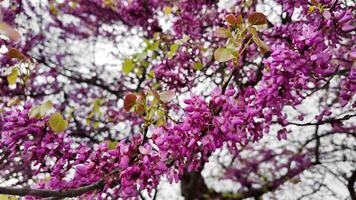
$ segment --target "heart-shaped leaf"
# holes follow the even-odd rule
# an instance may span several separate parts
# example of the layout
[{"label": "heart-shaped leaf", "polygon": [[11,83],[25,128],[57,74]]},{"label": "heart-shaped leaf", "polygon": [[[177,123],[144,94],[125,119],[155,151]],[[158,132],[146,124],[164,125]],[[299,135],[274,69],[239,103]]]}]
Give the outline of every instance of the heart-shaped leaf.
[{"label": "heart-shaped leaf", "polygon": [[262,25],[267,24],[267,18],[263,13],[257,12],[255,12],[251,14],[248,17],[248,22],[252,25]]},{"label": "heart-shaped leaf", "polygon": [[215,36],[223,38],[228,38],[230,35],[230,31],[228,29],[222,28],[218,28],[215,32]]},{"label": "heart-shaped leaf", "polygon": [[169,58],[173,58],[173,57],[179,48],[181,46],[177,43],[173,44],[170,46],[170,51],[168,52],[168,56]]},{"label": "heart-shaped leaf", "polygon": [[165,103],[167,103],[174,99],[175,95],[176,96],[174,92],[172,91],[166,91],[159,93],[160,100]]},{"label": "heart-shaped leaf", "polygon": [[122,66],[122,70],[124,74],[128,75],[132,70],[134,66],[134,64],[132,59],[124,59],[123,65]]},{"label": "heart-shaped leaf", "polygon": [[204,65],[202,63],[198,62],[197,62],[195,63],[194,64],[194,69],[196,70],[200,70],[204,68]]},{"label": "heart-shaped leaf", "polygon": [[236,26],[238,24],[238,20],[235,15],[231,14],[229,14],[225,16],[225,19],[229,25],[234,26]]},{"label": "heart-shaped leaf", "polygon": [[15,58],[19,60],[24,60],[26,58],[18,49],[12,48],[8,51],[8,56],[11,58]]},{"label": "heart-shaped leaf", "polygon": [[6,35],[9,39],[15,42],[18,42],[20,39],[20,35],[16,30],[6,23],[4,22],[0,22],[0,33],[2,33]]},{"label": "heart-shaped leaf", "polygon": [[7,77],[7,78],[9,85],[12,85],[16,84],[17,79],[19,74],[18,68],[14,67],[16,68],[13,68],[11,72]]},{"label": "heart-shaped leaf", "polygon": [[52,114],[48,122],[50,127],[55,133],[59,133],[65,131],[68,126],[68,122],[67,121],[63,119],[62,115],[58,112],[57,112],[53,114]]},{"label": "heart-shaped leaf", "polygon": [[124,101],[124,108],[126,111],[130,111],[132,107],[136,104],[137,98],[138,97],[134,94],[130,93],[126,95]]},{"label": "heart-shaped leaf", "polygon": [[217,61],[221,62],[225,62],[230,60],[234,58],[233,54],[232,54],[231,50],[224,48],[219,48],[215,50],[214,55],[214,59]]},{"label": "heart-shaped leaf", "polygon": [[111,141],[108,141],[107,145],[109,150],[111,150],[116,149],[118,144],[120,144],[116,141],[115,141],[109,140]]},{"label": "heart-shaped leaf", "polygon": [[30,112],[30,117],[33,118],[40,118],[46,115],[48,111],[52,109],[53,107],[53,105],[51,101],[47,101],[42,104],[31,109]]}]

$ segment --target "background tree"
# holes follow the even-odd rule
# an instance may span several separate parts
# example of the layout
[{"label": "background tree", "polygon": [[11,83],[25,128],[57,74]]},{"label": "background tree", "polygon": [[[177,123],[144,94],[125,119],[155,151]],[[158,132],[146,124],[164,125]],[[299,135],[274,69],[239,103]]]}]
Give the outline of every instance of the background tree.
[{"label": "background tree", "polygon": [[7,195],[24,196],[29,199],[44,198],[54,199],[67,197],[103,199],[130,198],[154,199],[168,193],[160,188],[162,182],[178,182],[184,199],[311,199],[355,199],[356,164],[355,127],[356,58],[354,9],[356,2],[335,0],[278,0],[274,1],[252,0],[241,1],[191,0],[164,1],[152,0],[35,0],[1,0],[0,24],[1,38],[0,77],[0,190],[1,198],[15,198]]}]

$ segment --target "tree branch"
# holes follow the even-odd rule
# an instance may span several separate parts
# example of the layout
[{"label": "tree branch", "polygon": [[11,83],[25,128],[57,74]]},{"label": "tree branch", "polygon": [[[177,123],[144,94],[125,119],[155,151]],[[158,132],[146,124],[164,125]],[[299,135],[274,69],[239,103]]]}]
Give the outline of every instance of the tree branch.
[{"label": "tree branch", "polygon": [[342,121],[348,120],[354,117],[356,117],[356,114],[349,115],[349,114],[343,117],[339,118],[332,118],[321,121],[315,122],[316,123],[309,122],[311,123],[305,123],[303,124],[299,123],[289,122],[289,125],[302,126],[310,126],[321,125],[333,122]]},{"label": "tree branch", "polygon": [[104,181],[103,179],[93,184],[73,189],[61,190],[40,189],[22,188],[16,188],[0,187],[0,194],[4,194],[22,196],[27,196],[27,195],[39,197],[58,197],[62,198],[67,197],[74,197],[79,196],[90,191],[91,191],[102,188],[104,185]]},{"label": "tree branch", "polygon": [[[83,186],[77,188],[61,190],[41,189],[32,189],[27,187],[25,188],[18,188],[0,187],[0,194],[4,194],[22,196],[27,196],[27,195],[39,197],[55,197],[59,198],[72,197],[76,197],[88,192],[103,188],[105,185],[105,178],[101,179],[95,183],[89,185]],[[119,168],[109,173],[108,176],[111,176],[119,172]]]},{"label": "tree branch", "polygon": [[356,200],[356,194],[354,186],[356,181],[356,171],[355,169],[352,173],[352,174],[348,180],[348,184],[347,187],[349,191],[351,199],[354,200]]}]

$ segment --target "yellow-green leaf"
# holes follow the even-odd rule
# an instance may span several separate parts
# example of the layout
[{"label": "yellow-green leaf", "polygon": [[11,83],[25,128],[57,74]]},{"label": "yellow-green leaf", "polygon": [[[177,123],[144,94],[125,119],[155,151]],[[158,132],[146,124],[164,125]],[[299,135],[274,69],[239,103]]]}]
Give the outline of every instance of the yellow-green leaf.
[{"label": "yellow-green leaf", "polygon": [[16,84],[17,79],[19,74],[18,68],[13,68],[11,72],[7,77],[7,78],[9,85],[13,85]]},{"label": "yellow-green leaf", "polygon": [[166,15],[167,15],[171,14],[172,10],[172,8],[168,6],[165,6],[163,9],[163,10],[165,14]]},{"label": "yellow-green leaf", "polygon": [[89,126],[91,122],[91,120],[88,116],[85,120],[86,121],[86,125]]},{"label": "yellow-green leaf", "polygon": [[118,142],[116,141],[112,141],[110,140],[107,144],[109,150],[112,150],[117,148]]},{"label": "yellow-green leaf", "polygon": [[160,41],[159,40],[155,41],[155,42],[151,44],[152,43],[148,43],[147,48],[148,50],[155,51],[159,49]]},{"label": "yellow-green leaf", "polygon": [[189,35],[184,34],[182,39],[181,39],[179,44],[181,44],[185,43],[189,41],[190,37]]},{"label": "yellow-green leaf", "polygon": [[124,59],[123,65],[122,66],[122,70],[124,74],[128,75],[132,70],[134,66],[134,64],[132,59]]},{"label": "yellow-green leaf", "polygon": [[257,31],[254,27],[249,27],[248,30],[252,35],[252,38],[253,40],[259,48],[260,52],[263,54],[269,51],[270,51],[270,49],[266,43],[259,38]]},{"label": "yellow-green leaf", "polygon": [[196,70],[200,70],[204,68],[204,65],[202,63],[198,62],[197,62],[195,63],[194,64],[194,69]]},{"label": "yellow-green leaf", "polygon": [[233,54],[232,54],[231,50],[224,48],[219,48],[215,50],[214,55],[214,59],[217,61],[221,62],[225,62],[230,60],[234,58]]},{"label": "yellow-green leaf", "polygon": [[166,121],[164,117],[163,116],[159,116],[155,123],[156,126],[159,127],[166,124]]},{"label": "yellow-green leaf", "polygon": [[50,13],[57,16],[59,13],[58,9],[56,7],[52,2],[49,6],[49,9]]},{"label": "yellow-green leaf", "polygon": [[230,37],[230,31],[228,29],[222,28],[218,28],[215,32],[215,34],[217,37],[226,38]]},{"label": "yellow-green leaf", "polygon": [[151,106],[148,113],[147,118],[149,120],[151,120],[157,111],[159,109],[155,106],[153,106],[155,107]]},{"label": "yellow-green leaf", "polygon": [[0,194],[0,200],[18,200],[18,198],[14,196],[10,195],[2,194]]},{"label": "yellow-green leaf", "polygon": [[96,129],[99,127],[100,123],[101,122],[95,121],[93,124],[93,128]]},{"label": "yellow-green leaf", "polygon": [[177,43],[174,43],[176,44],[172,44],[170,47],[170,50],[168,54],[168,57],[171,58],[173,57],[179,48],[181,46]]},{"label": "yellow-green leaf", "polygon": [[143,52],[135,54],[135,56],[134,56],[138,61],[142,61],[147,57],[147,53],[146,52]]},{"label": "yellow-green leaf", "polygon": [[253,2],[253,0],[245,0],[245,4],[248,8],[252,6]]},{"label": "yellow-green leaf", "polygon": [[315,9],[315,5],[314,7],[313,5],[309,7],[308,10],[309,13],[313,12]]},{"label": "yellow-green leaf", "polygon": [[151,79],[155,77],[155,74],[153,70],[150,70],[147,75],[148,75],[148,78]]},{"label": "yellow-green leaf", "polygon": [[101,104],[102,106],[103,100],[104,99],[95,99],[94,103],[93,104],[93,112],[96,113],[100,114],[101,113],[100,108]]},{"label": "yellow-green leaf", "polygon": [[46,115],[48,111],[52,109],[53,107],[53,105],[51,101],[47,101],[42,104],[31,109],[30,112],[30,117],[33,118],[40,118]]},{"label": "yellow-green leaf", "polygon": [[259,38],[257,39],[253,38],[257,46],[258,46],[261,53],[264,54],[269,51],[270,51],[270,49],[266,43],[260,39]]},{"label": "yellow-green leaf", "polygon": [[68,126],[68,122],[67,121],[63,119],[62,115],[58,112],[55,112],[57,113],[52,114],[48,122],[50,127],[54,132],[59,133],[65,131]]}]

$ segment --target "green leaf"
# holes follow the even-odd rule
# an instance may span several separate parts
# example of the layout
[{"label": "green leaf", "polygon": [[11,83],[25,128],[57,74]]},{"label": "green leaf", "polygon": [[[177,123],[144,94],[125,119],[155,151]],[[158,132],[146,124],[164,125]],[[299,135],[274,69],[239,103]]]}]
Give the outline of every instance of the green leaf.
[{"label": "green leaf", "polygon": [[252,34],[252,38],[253,40],[259,48],[260,52],[263,54],[264,54],[269,51],[270,51],[270,49],[266,43],[262,40],[259,37],[256,29],[252,27],[248,28],[248,31]]},{"label": "green leaf", "polygon": [[101,113],[100,108],[101,104],[102,106],[103,100],[104,99],[95,99],[94,103],[93,104],[93,112],[96,113],[100,114]]},{"label": "green leaf", "polygon": [[252,6],[253,4],[253,0],[245,0],[245,4],[247,8],[248,6],[248,8]]},{"label": "green leaf", "polygon": [[155,41],[151,47],[150,50],[154,51],[159,49],[160,41],[158,40],[159,41]]},{"label": "green leaf", "polygon": [[176,44],[172,44],[170,47],[170,50],[168,54],[168,57],[171,58],[173,57],[179,48],[181,46],[177,43],[174,43]]},{"label": "green leaf", "polygon": [[256,44],[259,48],[260,52],[263,54],[268,53],[266,52],[270,51],[270,49],[266,43],[259,38],[257,38],[253,37],[253,39]]},{"label": "green leaf", "polygon": [[96,129],[99,127],[100,123],[97,121],[96,120],[93,124],[93,128]]},{"label": "green leaf", "polygon": [[157,89],[161,88],[161,84],[158,82],[152,84],[152,88],[157,90]]},{"label": "green leaf", "polygon": [[215,34],[217,37],[226,38],[230,37],[231,34],[229,30],[225,28],[218,28],[215,32]]},{"label": "green leaf", "polygon": [[7,77],[7,78],[9,85],[13,85],[16,84],[17,79],[19,74],[18,68],[13,68],[11,72]]},{"label": "green leaf", "polygon": [[47,112],[53,108],[53,103],[51,101],[47,101],[42,104],[31,109],[30,112],[30,117],[33,118],[41,118],[47,114]]},{"label": "green leaf", "polygon": [[195,70],[200,70],[204,68],[204,65],[203,64],[199,62],[195,62],[194,65],[193,64]]},{"label": "green leaf", "polygon": [[313,5],[309,7],[308,10],[309,13],[313,12],[315,10],[315,6]]},{"label": "green leaf", "polygon": [[111,150],[116,149],[118,144],[120,144],[116,141],[112,141],[110,140],[107,144],[109,150]]},{"label": "green leaf", "polygon": [[165,15],[167,15],[171,14],[172,10],[172,8],[168,6],[165,6],[163,9]]},{"label": "green leaf", "polygon": [[221,62],[225,62],[230,60],[234,58],[234,57],[230,49],[224,48],[219,48],[215,50],[214,55],[214,59],[217,61]]},{"label": "green leaf", "polygon": [[166,124],[166,120],[165,113],[160,111],[158,111],[157,114],[157,121],[156,119],[155,124],[158,128],[159,127]]},{"label": "green leaf", "polygon": [[157,111],[158,110],[157,106],[153,106],[155,107],[151,106],[148,113],[147,118],[149,120],[151,120]]},{"label": "green leaf", "polygon": [[128,75],[132,70],[134,66],[134,63],[132,59],[124,59],[123,65],[122,66],[122,70],[124,74]]},{"label": "green leaf", "polygon": [[146,52],[143,52],[135,54],[135,58],[139,61],[140,61],[144,60],[147,56],[147,53]]},{"label": "green leaf", "polygon": [[20,199],[16,197],[11,195],[1,194],[0,195],[0,200],[17,200]]},{"label": "green leaf", "polygon": [[153,51],[160,49],[159,48],[160,41],[158,40],[153,43],[152,44],[150,43],[147,44],[147,49]]},{"label": "green leaf", "polygon": [[68,126],[68,122],[67,121],[63,119],[62,115],[58,112],[55,112],[57,113],[52,114],[48,122],[50,127],[54,132],[59,133],[65,131]]},{"label": "green leaf", "polygon": [[190,37],[189,35],[184,34],[182,39],[178,42],[181,42],[178,44],[183,44],[189,41]]},{"label": "green leaf", "polygon": [[148,75],[148,78],[151,79],[155,77],[155,74],[153,70],[150,70],[147,75]]}]

